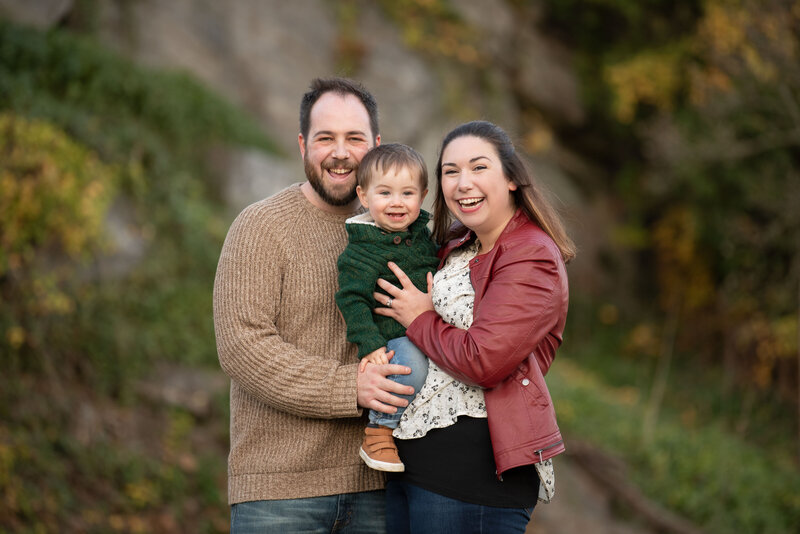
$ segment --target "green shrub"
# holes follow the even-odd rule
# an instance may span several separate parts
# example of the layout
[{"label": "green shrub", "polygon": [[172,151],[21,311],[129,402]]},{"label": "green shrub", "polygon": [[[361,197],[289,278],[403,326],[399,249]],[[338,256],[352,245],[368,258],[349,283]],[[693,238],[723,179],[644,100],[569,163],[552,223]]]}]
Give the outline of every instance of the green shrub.
[{"label": "green shrub", "polygon": [[95,155],[46,122],[26,119],[7,113],[0,113],[0,243],[0,294],[5,304],[0,312],[2,363],[6,369],[19,368],[23,362],[18,358],[22,353],[45,352],[52,323],[72,313],[76,307],[75,297],[69,287],[76,274],[79,260],[86,260],[102,246],[104,216],[117,188],[118,180],[116,170],[100,162]]},{"label": "green shrub", "polygon": [[[90,40],[61,31],[39,32],[0,21],[0,109],[14,117],[34,117],[36,127],[57,130],[72,144],[63,149],[40,146],[29,138],[3,166],[3,249],[0,266],[12,262],[19,267],[12,276],[0,269],[0,289],[7,298],[24,286],[34,299],[62,312],[56,320],[45,321],[29,307],[3,308],[1,347],[34,370],[47,358],[64,362],[56,369],[125,399],[131,382],[158,359],[213,363],[215,359],[210,290],[226,223],[216,187],[218,181],[208,169],[206,154],[217,143],[247,144],[271,151],[273,146],[249,117],[186,75],[148,70],[114,54]],[[129,207],[128,231],[143,244],[145,257],[126,274],[103,278],[92,267],[103,251],[96,245],[103,218],[111,200]],[[23,158],[38,158],[38,184],[26,179]],[[40,218],[32,211],[45,202],[49,219]],[[43,176],[57,176],[61,182],[50,188]],[[36,273],[24,267],[29,264],[47,265]],[[68,255],[53,255],[53,243]],[[81,268],[73,260],[89,261],[89,267]],[[75,186],[63,187],[74,176]],[[50,201],[60,198],[59,208]]]}]

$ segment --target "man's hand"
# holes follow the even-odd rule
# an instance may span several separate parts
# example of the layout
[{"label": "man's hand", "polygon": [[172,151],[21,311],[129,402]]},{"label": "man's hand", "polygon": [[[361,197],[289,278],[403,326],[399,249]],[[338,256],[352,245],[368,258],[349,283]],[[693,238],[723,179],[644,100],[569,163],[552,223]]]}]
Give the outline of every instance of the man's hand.
[{"label": "man's hand", "polygon": [[357,401],[359,406],[389,414],[395,413],[398,407],[404,407],[408,405],[408,401],[394,394],[412,395],[415,388],[397,383],[386,376],[398,374],[411,374],[410,367],[393,364],[377,364],[365,366],[363,371],[359,370],[357,377]]}]

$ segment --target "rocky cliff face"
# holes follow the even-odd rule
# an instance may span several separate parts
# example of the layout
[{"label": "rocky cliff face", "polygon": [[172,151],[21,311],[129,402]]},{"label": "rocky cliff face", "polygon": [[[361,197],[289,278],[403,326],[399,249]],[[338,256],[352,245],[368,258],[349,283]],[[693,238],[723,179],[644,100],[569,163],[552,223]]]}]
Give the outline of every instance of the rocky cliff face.
[{"label": "rocky cliff face", "polygon": [[402,141],[419,147],[431,158],[434,153],[426,134],[441,131],[442,120],[435,76],[418,57],[404,47],[396,28],[383,17],[375,4],[365,2],[357,28],[338,28],[334,3],[321,0],[302,0],[293,2],[248,0],[226,3],[199,0],[147,1],[132,3],[119,0],[101,3],[100,37],[109,45],[149,65],[188,70],[255,115],[285,152],[284,158],[249,152],[229,158],[228,193],[230,202],[239,207],[304,178],[297,144],[299,99],[313,77],[337,74],[337,42],[341,31],[358,31],[365,52],[358,78],[375,94],[380,106],[382,136],[384,140]]},{"label": "rocky cliff face", "polygon": [[[599,217],[603,209],[586,207],[566,171],[565,162],[571,162],[570,172],[582,168],[553,134],[550,124],[580,124],[584,119],[576,76],[570,66],[569,53],[537,30],[538,6],[520,7],[503,0],[461,0],[450,3],[457,16],[477,38],[473,40],[482,63],[461,65],[408,46],[403,29],[376,1],[276,0],[240,0],[225,3],[208,0],[136,0],[108,0],[92,4],[96,35],[109,46],[147,65],[187,70],[256,116],[285,153],[271,156],[258,152],[235,152],[223,157],[227,199],[233,211],[304,178],[297,144],[299,99],[313,77],[339,74],[342,42],[356,43],[357,66],[352,76],[361,80],[379,99],[382,140],[408,143],[421,151],[430,166],[435,162],[441,137],[455,124],[480,117],[499,123],[518,139],[540,180],[559,198],[571,221]],[[43,28],[68,23],[80,4],[71,0],[0,0],[0,15]],[[580,247],[585,251],[590,241],[582,237],[583,229],[599,227],[593,222],[571,226]]]}]

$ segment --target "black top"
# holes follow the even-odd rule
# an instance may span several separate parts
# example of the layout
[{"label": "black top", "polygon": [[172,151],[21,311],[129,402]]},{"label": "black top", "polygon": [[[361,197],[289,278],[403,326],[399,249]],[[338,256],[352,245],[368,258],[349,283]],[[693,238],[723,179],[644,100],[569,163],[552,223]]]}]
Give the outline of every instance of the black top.
[{"label": "black top", "polygon": [[538,500],[539,478],[533,464],[507,470],[502,476],[502,481],[497,478],[487,419],[460,416],[455,424],[444,428],[431,430],[422,438],[406,440],[396,439],[399,455],[405,466],[405,472],[389,475],[390,480],[401,480],[444,496],[479,505],[510,508],[533,507]]}]

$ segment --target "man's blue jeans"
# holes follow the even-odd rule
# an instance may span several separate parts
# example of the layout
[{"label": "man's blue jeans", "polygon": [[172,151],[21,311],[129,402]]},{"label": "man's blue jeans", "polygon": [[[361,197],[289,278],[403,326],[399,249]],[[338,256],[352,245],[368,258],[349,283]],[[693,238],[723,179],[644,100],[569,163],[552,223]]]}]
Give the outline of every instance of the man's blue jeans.
[{"label": "man's blue jeans", "polygon": [[[396,395],[408,400],[410,403],[422,387],[426,379],[428,368],[428,359],[425,354],[416,347],[406,336],[388,340],[386,350],[395,352],[389,363],[408,366],[412,369],[412,373],[408,375],[389,375],[387,378],[404,385],[411,385],[414,389],[414,395]],[[369,415],[370,423],[391,428],[396,428],[406,407],[397,407],[397,413],[391,414],[370,410]]]},{"label": "man's blue jeans", "polygon": [[533,508],[503,508],[473,504],[443,496],[408,483],[394,480],[388,482],[386,490],[387,505],[386,509],[387,533],[392,534],[432,533],[441,534],[480,534],[484,533],[501,534],[524,534],[530,519]]},{"label": "man's blue jeans", "polygon": [[332,533],[353,534],[362,534],[385,533],[385,491],[376,491],[297,499],[245,502],[231,506],[231,534],[256,534],[281,533],[328,534]]}]

